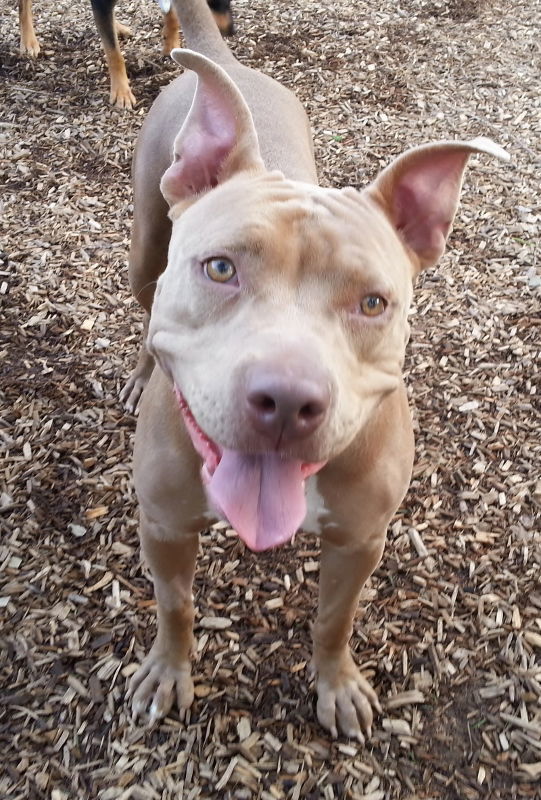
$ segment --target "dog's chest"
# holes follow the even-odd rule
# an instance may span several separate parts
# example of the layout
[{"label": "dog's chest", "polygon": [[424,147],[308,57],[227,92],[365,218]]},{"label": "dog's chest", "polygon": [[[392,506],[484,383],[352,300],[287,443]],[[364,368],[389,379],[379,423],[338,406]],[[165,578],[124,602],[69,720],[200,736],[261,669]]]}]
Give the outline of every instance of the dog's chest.
[{"label": "dog's chest", "polygon": [[326,506],[323,498],[318,489],[318,475],[313,475],[306,480],[305,489],[307,508],[307,513],[304,521],[301,527],[303,531],[314,534],[319,535],[323,528],[329,528],[336,527],[336,523],[332,522],[330,510]]}]

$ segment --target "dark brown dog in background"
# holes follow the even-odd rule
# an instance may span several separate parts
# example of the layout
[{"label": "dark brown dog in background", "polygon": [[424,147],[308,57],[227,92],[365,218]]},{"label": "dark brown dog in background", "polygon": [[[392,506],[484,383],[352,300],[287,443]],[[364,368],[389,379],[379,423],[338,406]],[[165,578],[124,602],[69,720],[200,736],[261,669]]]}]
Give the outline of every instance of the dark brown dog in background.
[{"label": "dark brown dog in background", "polygon": [[[110,80],[110,102],[120,108],[132,108],[136,102],[127,76],[125,62],[119,46],[118,36],[130,36],[130,29],[116,21],[114,12],[117,0],[90,0],[96,25],[105,53]],[[33,25],[32,0],[19,0],[20,50],[22,54],[37,58],[40,48]],[[169,0],[157,0],[163,12],[163,52],[168,55],[174,48],[179,46],[179,25],[177,16]],[[219,29],[224,36],[232,35],[234,29],[231,7],[231,0],[207,0]]]}]

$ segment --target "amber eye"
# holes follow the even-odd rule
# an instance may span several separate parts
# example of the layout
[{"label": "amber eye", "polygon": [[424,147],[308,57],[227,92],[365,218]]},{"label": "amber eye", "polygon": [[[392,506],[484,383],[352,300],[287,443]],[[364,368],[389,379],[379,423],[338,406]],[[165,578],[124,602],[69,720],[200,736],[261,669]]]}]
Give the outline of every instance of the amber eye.
[{"label": "amber eye", "polygon": [[222,283],[226,283],[232,280],[236,274],[236,270],[233,264],[228,260],[224,258],[210,258],[204,264],[204,273],[211,281]]},{"label": "amber eye", "polygon": [[385,310],[387,306],[387,301],[382,297],[378,295],[368,295],[362,299],[360,306],[362,313],[366,316],[374,317],[382,314]]}]

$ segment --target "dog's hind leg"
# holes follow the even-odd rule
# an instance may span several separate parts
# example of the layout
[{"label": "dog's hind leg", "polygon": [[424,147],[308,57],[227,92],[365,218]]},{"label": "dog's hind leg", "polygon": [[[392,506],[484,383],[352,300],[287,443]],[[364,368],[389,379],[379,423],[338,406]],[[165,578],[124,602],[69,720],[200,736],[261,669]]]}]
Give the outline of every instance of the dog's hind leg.
[{"label": "dog's hind leg", "polygon": [[149,380],[154,368],[154,359],[148,351],[146,345],[150,315],[145,311],[143,323],[143,341],[140,348],[138,358],[136,365],[122,389],[119,396],[121,402],[129,413],[135,413],[142,393]]},{"label": "dog's hind leg", "polygon": [[132,413],[136,410],[141,395],[151,376],[154,366],[154,360],[146,348],[146,339],[150,314],[157,280],[166,267],[171,229],[171,223],[167,215],[167,206],[157,186],[150,188],[143,178],[139,181],[136,173],[134,179],[135,204],[129,258],[129,281],[134,296],[145,311],[144,321],[143,340],[136,366],[130,375],[120,394],[120,399],[127,411]]}]

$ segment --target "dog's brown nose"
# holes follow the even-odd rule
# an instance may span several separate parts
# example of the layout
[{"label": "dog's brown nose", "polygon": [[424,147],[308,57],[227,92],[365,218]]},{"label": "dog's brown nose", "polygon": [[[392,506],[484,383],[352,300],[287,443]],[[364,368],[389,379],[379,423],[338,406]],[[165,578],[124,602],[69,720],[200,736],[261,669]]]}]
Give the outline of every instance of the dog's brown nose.
[{"label": "dog's brown nose", "polygon": [[315,369],[310,370],[306,367],[294,368],[289,362],[282,367],[263,365],[253,366],[246,376],[246,394],[248,414],[254,429],[272,439],[274,443],[284,443],[305,437],[313,433],[322,423],[330,405],[331,395],[329,381]]}]

